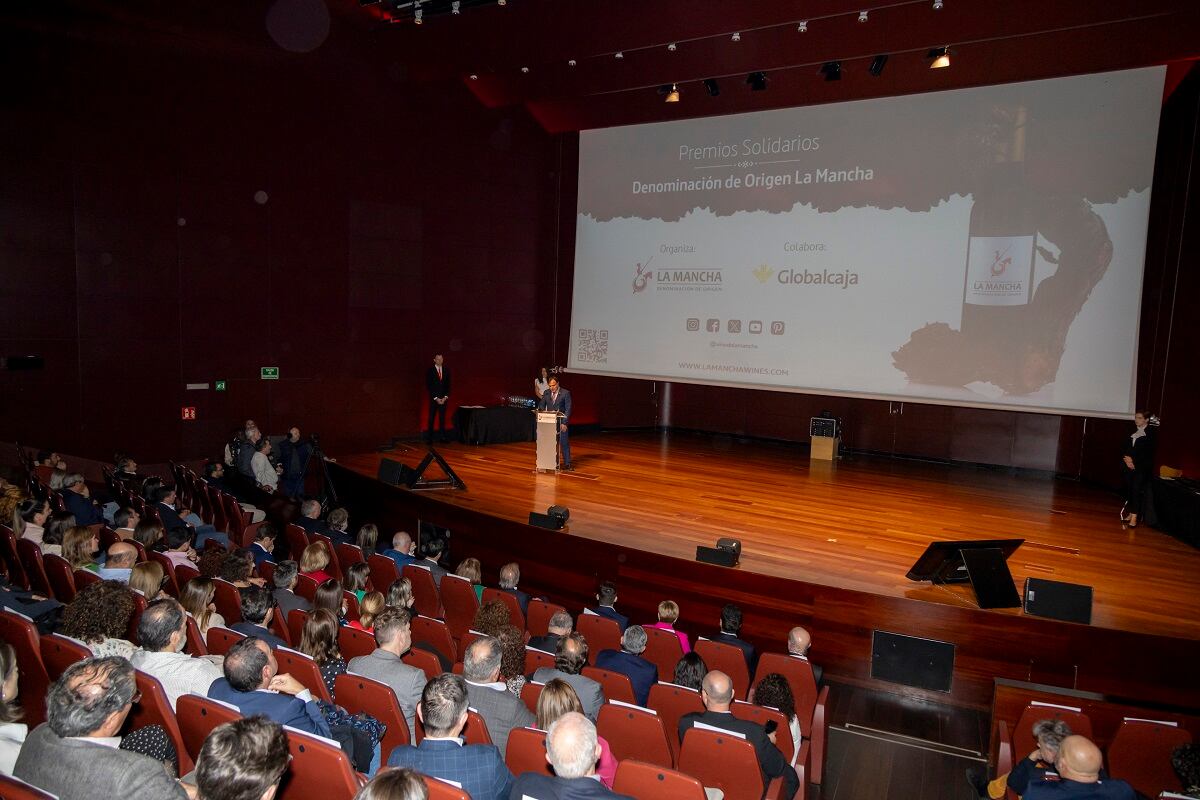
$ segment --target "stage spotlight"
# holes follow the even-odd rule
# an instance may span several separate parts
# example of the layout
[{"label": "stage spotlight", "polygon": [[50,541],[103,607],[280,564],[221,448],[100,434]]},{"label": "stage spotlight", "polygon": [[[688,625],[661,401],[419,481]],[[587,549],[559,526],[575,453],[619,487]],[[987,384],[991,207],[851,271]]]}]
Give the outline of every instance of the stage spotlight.
[{"label": "stage spotlight", "polygon": [[950,66],[950,50],[948,46],[930,50],[927,57],[931,59],[930,68],[935,69],[946,68]]},{"label": "stage spotlight", "polygon": [[680,100],[680,93],[678,90],[677,85],[673,83],[666,95],[664,103],[678,103]]},{"label": "stage spotlight", "polygon": [[717,97],[720,93],[720,88],[716,79],[704,79],[703,84],[707,92],[710,97]]},{"label": "stage spotlight", "polygon": [[871,75],[877,77],[881,74],[889,58],[889,56],[885,54],[874,56],[869,66],[868,70]]},{"label": "stage spotlight", "polygon": [[747,76],[746,82],[750,87],[752,91],[763,91],[767,89],[768,78],[765,72],[760,71],[756,71]]},{"label": "stage spotlight", "polygon": [[731,36],[731,42],[741,42],[741,36],[740,32],[734,32]]},{"label": "stage spotlight", "polygon": [[859,23],[864,23],[868,22],[869,16],[869,12],[866,10],[859,11],[858,20]]},{"label": "stage spotlight", "polygon": [[798,23],[797,31],[800,33],[806,33],[808,30],[808,20],[803,20]]},{"label": "stage spotlight", "polygon": [[823,64],[819,71],[824,76],[826,81],[836,81],[841,79],[841,61],[831,61]]}]

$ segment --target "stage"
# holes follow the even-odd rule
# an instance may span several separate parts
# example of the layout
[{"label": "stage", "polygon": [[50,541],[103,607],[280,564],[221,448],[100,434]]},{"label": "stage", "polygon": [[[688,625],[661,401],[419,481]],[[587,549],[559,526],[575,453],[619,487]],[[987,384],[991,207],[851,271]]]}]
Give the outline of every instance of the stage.
[{"label": "stage", "polygon": [[[416,466],[425,447],[401,444],[392,452],[343,456],[337,475],[365,491],[374,483],[381,495],[358,510],[380,523],[413,524],[418,518],[445,524],[458,536],[452,560],[474,555],[484,560],[486,583],[509,555],[521,561],[528,585],[560,597],[567,590],[585,603],[597,577],[620,581],[623,605],[650,615],[657,601],[671,596],[684,606],[680,629],[702,632],[714,624],[715,609],[727,599],[762,604],[763,624],[746,626],[751,635],[775,640],[789,620],[827,627],[823,644],[836,675],[839,650],[862,678],[870,659],[870,630],[881,629],[952,641],[959,645],[955,693],[961,700],[980,703],[993,675],[1085,688],[1085,662],[1102,656],[1096,647],[1136,650],[1156,663],[1164,652],[1190,657],[1200,652],[1200,552],[1152,528],[1122,530],[1117,513],[1121,501],[1113,494],[1066,480],[984,468],[858,456],[832,463],[810,463],[805,447],[713,435],[613,432],[572,437],[575,473],[536,474],[532,443],[479,446],[448,444],[437,448],[469,488],[413,493],[374,481],[382,456]],[[1093,625],[1084,626],[1030,617],[1019,609],[979,611],[969,585],[939,586],[909,582],[904,574],[931,540],[1024,538],[1009,564],[1019,589],[1029,576],[1094,586]],[[725,535],[742,540],[741,566],[733,570],[694,563],[695,549]],[[569,537],[527,526],[528,514],[556,504],[570,508]],[[968,638],[982,636],[984,627],[991,638],[973,665]],[[1170,681],[1159,682],[1161,699],[1171,698]],[[1012,648],[1007,636],[1021,637],[1025,646]],[[1094,688],[1113,692],[1112,682]]]}]

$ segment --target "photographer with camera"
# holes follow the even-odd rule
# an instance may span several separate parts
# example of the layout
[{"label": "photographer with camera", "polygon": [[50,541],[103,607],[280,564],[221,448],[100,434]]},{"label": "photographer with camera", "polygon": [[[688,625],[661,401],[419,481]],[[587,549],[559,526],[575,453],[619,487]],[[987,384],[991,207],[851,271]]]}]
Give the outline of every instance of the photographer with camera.
[{"label": "photographer with camera", "polygon": [[281,487],[284,493],[292,497],[297,497],[303,494],[304,477],[309,460],[313,456],[315,435],[306,440],[301,440],[301,433],[298,427],[289,428],[288,437],[279,445],[279,462],[283,469]]}]

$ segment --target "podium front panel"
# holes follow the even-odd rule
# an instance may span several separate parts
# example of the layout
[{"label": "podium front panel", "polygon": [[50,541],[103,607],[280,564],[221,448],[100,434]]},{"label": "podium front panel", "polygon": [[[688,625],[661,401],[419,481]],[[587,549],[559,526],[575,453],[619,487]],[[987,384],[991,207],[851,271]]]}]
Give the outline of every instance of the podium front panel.
[{"label": "podium front panel", "polygon": [[557,413],[543,411],[536,414],[537,422],[536,469],[540,471],[553,471],[557,469],[557,430],[559,422]]}]

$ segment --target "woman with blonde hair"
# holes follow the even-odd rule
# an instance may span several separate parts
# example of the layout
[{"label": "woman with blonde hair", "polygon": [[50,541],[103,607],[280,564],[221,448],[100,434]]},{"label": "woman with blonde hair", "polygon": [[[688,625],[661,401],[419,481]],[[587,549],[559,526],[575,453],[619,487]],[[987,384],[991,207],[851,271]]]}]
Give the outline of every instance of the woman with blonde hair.
[{"label": "woman with blonde hair", "polygon": [[391,768],[379,772],[357,792],[353,800],[428,800],[429,796],[428,788],[422,776],[413,770],[406,768]]},{"label": "woman with blonde hair", "polygon": [[98,534],[88,527],[82,526],[74,526],[65,532],[62,548],[62,557],[67,560],[73,570],[82,569],[98,572],[99,566],[95,559],[99,546]]},{"label": "woman with blonde hair", "polygon": [[666,600],[659,603],[658,608],[658,622],[644,627],[661,629],[673,633],[678,637],[684,655],[692,652],[687,634],[681,631],[676,630],[674,626],[680,615],[680,609],[676,601]]},{"label": "woman with blonde hair", "polygon": [[373,621],[383,610],[386,606],[384,594],[374,591],[366,593],[360,601],[359,618],[349,622],[349,626],[368,632],[373,632]]},{"label": "woman with blonde hair", "polygon": [[128,585],[130,589],[142,595],[148,603],[167,596],[162,587],[165,580],[165,574],[161,564],[155,561],[149,561],[135,564],[131,571]]},{"label": "woman with blonde hair", "polygon": [[311,577],[319,584],[333,578],[326,570],[330,563],[330,557],[323,543],[319,542],[313,542],[306,547],[302,554],[299,566],[301,574]]},{"label": "woman with blonde hair", "polygon": [[481,572],[482,568],[479,559],[469,557],[460,562],[455,572],[456,575],[467,579],[472,583],[478,601],[482,601],[483,586],[481,582],[482,576]]},{"label": "woman with blonde hair", "polygon": [[215,598],[215,586],[211,577],[199,576],[193,578],[185,584],[181,591],[181,604],[190,616],[194,618],[202,636],[206,636],[208,629],[214,626],[219,627],[227,627],[224,618],[216,611]]},{"label": "woman with blonde hair", "polygon": [[410,580],[404,577],[401,577],[396,580],[388,587],[386,605],[407,610],[411,608],[415,603],[415,601]]},{"label": "woman with blonde hair", "polygon": [[[556,678],[546,683],[539,697],[536,713],[536,725],[538,729],[545,731],[557,720],[564,715],[571,712],[584,713],[582,705],[574,689],[564,681]],[[596,773],[602,784],[611,789],[617,767],[617,762],[606,740],[602,737],[597,738],[601,751]]]}]

